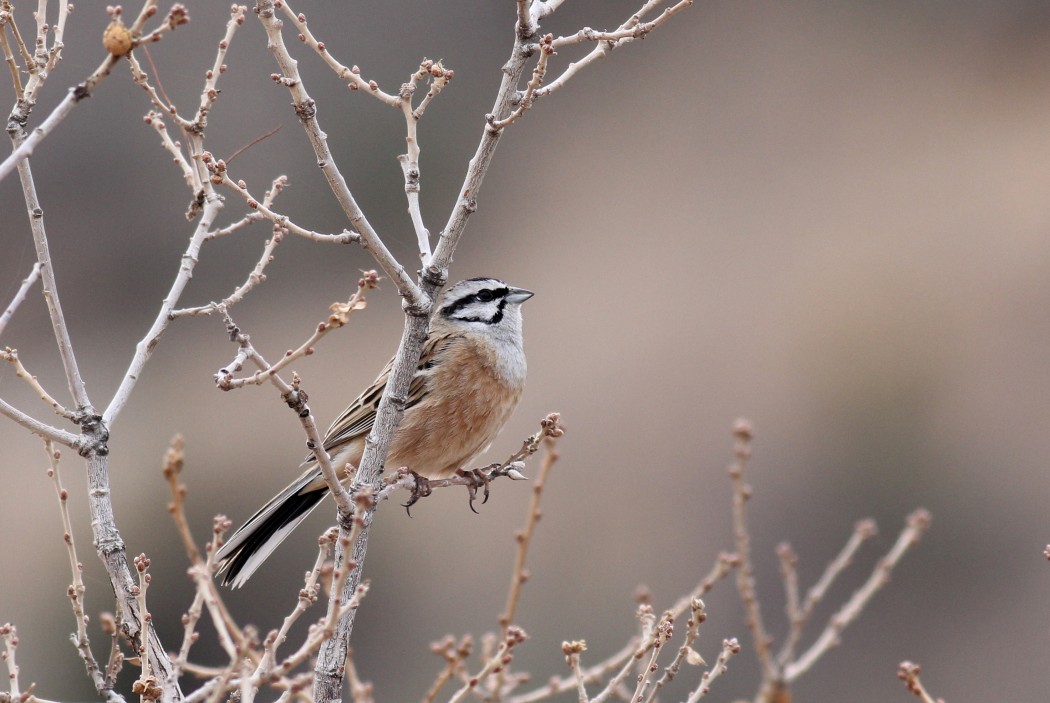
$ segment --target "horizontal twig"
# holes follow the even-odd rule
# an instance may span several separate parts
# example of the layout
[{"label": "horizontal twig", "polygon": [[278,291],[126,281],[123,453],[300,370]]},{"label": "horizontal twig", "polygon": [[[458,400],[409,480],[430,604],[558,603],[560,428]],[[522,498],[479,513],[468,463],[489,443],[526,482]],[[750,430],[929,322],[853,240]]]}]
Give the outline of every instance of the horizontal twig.
[{"label": "horizontal twig", "polygon": [[79,436],[64,430],[54,427],[35,419],[0,398],[0,413],[22,426],[41,437],[75,449],[79,448],[81,441]]}]

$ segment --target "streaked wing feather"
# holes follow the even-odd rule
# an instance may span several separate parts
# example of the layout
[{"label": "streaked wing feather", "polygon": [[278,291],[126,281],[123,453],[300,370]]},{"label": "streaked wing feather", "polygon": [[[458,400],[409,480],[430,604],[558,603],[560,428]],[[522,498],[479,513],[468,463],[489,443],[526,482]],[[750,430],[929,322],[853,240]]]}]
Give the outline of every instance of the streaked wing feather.
[{"label": "streaked wing feather", "polygon": [[[342,445],[370,432],[374,424],[379,403],[386,386],[392,368],[393,358],[386,365],[377,378],[358,398],[354,400],[332,424],[325,435],[324,444],[325,450],[330,452]],[[429,372],[455,335],[446,334],[440,336],[428,338],[409,388],[406,409],[410,408],[419,403],[425,396]]]}]

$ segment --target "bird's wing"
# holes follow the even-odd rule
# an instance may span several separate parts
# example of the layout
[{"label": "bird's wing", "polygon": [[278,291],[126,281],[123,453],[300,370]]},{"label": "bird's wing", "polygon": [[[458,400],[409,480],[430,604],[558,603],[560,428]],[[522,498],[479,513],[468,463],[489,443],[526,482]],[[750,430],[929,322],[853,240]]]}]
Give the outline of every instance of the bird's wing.
[{"label": "bird's wing", "polygon": [[[379,402],[386,387],[393,363],[392,359],[386,365],[377,378],[358,398],[354,400],[332,424],[325,435],[324,444],[325,450],[331,452],[342,445],[370,432],[374,424]],[[428,378],[433,369],[440,363],[442,353],[446,350],[456,336],[452,333],[428,337],[409,387],[406,410],[419,403],[427,394]]]}]

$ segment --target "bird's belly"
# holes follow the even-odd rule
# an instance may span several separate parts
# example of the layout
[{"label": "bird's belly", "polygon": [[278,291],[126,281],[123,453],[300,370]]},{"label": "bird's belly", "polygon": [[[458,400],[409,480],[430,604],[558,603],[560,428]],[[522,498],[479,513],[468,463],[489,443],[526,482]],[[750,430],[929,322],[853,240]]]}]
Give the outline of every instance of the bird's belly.
[{"label": "bird's belly", "polygon": [[520,396],[520,390],[510,389],[485,374],[480,374],[471,379],[464,379],[439,393],[430,393],[426,399],[407,411],[395,435],[386,464],[387,470],[406,466],[426,478],[446,478],[460,468],[477,468],[465,465],[486,449],[504,425]]}]

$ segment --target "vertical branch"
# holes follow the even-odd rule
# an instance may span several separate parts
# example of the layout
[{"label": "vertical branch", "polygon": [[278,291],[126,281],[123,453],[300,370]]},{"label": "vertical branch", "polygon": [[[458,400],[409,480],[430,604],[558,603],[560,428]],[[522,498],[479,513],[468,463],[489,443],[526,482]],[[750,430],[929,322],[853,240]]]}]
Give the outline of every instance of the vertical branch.
[{"label": "vertical branch", "polygon": [[[135,649],[148,651],[152,677],[163,683],[169,680],[172,664],[163,645],[150,622],[146,621],[134,595],[138,587],[137,579],[132,575],[124,544],[115,523],[110,495],[108,464],[108,449],[104,441],[97,438],[98,425],[84,429],[97,440],[91,445],[86,458],[89,492],[89,503],[95,548],[108,574],[116,596],[117,615],[123,634]],[[177,685],[164,687],[161,699],[164,703],[170,703],[181,700],[182,694]]]},{"label": "vertical branch", "polygon": [[740,563],[736,574],[737,586],[747,614],[747,625],[754,639],[756,655],[762,670],[762,679],[765,685],[775,682],[780,679],[780,672],[773,659],[770,649],[771,640],[764,627],[759,603],[755,589],[755,583],[750,555],[750,536],[747,527],[745,505],[751,494],[751,490],[744,480],[744,470],[750,455],[750,442],[753,436],[752,428],[748,420],[740,419],[734,424],[735,448],[736,460],[729,470],[733,486],[733,514],[734,534]]},{"label": "vertical branch", "polygon": [[[59,354],[62,361],[69,390],[78,411],[89,413],[93,412],[76,360],[58,295],[57,288],[44,226],[43,213],[37,194],[31,168],[28,159],[19,162],[17,167],[30,222],[38,262],[41,267],[41,275],[45,300],[47,304]],[[16,147],[23,141],[23,135],[9,130],[12,142]]]},{"label": "vertical branch", "polygon": [[[469,218],[477,210],[477,196],[504,129],[492,126],[487,115],[482,137],[475,153],[468,165],[468,169],[449,219],[441,232],[438,245],[431,260],[424,268],[424,281],[442,285],[447,278],[447,269]],[[490,114],[494,120],[503,119],[512,112],[517,86],[520,82],[528,60],[535,49],[530,47],[530,42],[537,30],[537,25],[528,12],[528,3],[523,0],[519,0],[515,40],[510,57],[502,68],[503,78]]]},{"label": "vertical branch", "polygon": [[44,441],[50,465],[47,472],[55,487],[64,531],[63,537],[70,563],[72,582],[68,591],[76,622],[77,632],[71,635],[71,639],[78,651],[97,692],[113,703],[123,703],[124,698],[112,690],[112,683],[105,678],[92,652],[87,631],[88,618],[84,610],[84,598],[86,590],[82,575],[83,567],[77,555],[70,516],[68,510],[68,491],[63,487],[59,472],[59,461],[61,454],[49,439]]},{"label": "vertical branch", "polygon": [[334,196],[353,226],[361,236],[363,245],[370,251],[386,274],[397,286],[399,291],[412,306],[429,310],[428,302],[403,267],[387,248],[364,214],[351,192],[343,175],[338,168],[327,143],[327,136],[322,130],[317,119],[317,106],[304,87],[297,68],[297,63],[290,55],[283,41],[282,22],[275,17],[274,0],[257,0],[256,11],[267,35],[269,48],[281,70],[281,75],[274,74],[274,79],[287,87],[292,96],[294,109],[303,126],[321,169]]},{"label": "vertical branch", "polygon": [[8,40],[5,27],[10,23],[13,31],[17,31],[13,23],[9,4],[5,1],[0,8],[0,50],[3,54],[3,58],[9,69],[17,101],[22,101],[24,97],[23,87],[20,70]]},{"label": "vertical branch", "polygon": [[546,452],[543,459],[538,477],[533,488],[524,529],[515,533],[518,545],[510,587],[504,612],[500,617],[501,635],[506,636],[508,627],[513,623],[520,594],[521,586],[529,577],[525,565],[526,557],[535,528],[541,516],[539,506],[545,484],[553,465],[560,457],[553,437],[547,437],[544,441]]},{"label": "vertical branch", "polygon": [[[405,306],[406,320],[401,341],[393,363],[386,389],[381,399],[375,423],[367,439],[362,461],[355,479],[354,491],[366,486],[376,489],[393,434],[405,410],[409,385],[427,336],[430,306],[418,307],[409,300]],[[470,164],[456,204],[435,251],[421,275],[423,298],[432,301],[438,290],[447,281],[447,269],[470,216],[476,209],[476,196],[499,141],[501,130],[494,129],[486,122],[481,142]],[[325,643],[319,652],[315,669],[314,699],[319,703],[327,703],[340,697],[343,669],[355,614],[351,609],[340,619],[335,637]],[[507,115],[530,53],[526,45],[535,32],[535,24],[518,21],[511,57],[503,69],[504,75],[493,109],[498,118]],[[361,578],[374,507],[374,503],[361,518],[364,524],[360,535],[353,545],[350,558],[359,565],[350,575],[343,591],[344,602],[351,598]],[[272,6],[264,0],[259,0],[262,20],[268,5],[272,22]],[[347,557],[337,549],[337,561]]]}]

